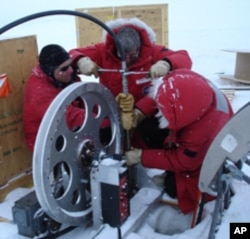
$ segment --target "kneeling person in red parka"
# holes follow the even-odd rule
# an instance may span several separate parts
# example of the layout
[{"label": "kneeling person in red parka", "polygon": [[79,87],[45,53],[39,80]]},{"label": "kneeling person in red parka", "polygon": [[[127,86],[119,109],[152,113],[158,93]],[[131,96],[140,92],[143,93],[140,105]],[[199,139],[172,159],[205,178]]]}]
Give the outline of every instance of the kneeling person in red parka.
[{"label": "kneeling person in red parka", "polygon": [[[207,151],[211,143],[217,134],[232,116],[233,111],[226,97],[210,82],[200,75],[190,70],[178,69],[169,73],[164,77],[154,81],[150,91],[149,96],[145,97],[136,103],[136,114],[140,114],[146,117],[156,114],[159,119],[159,127],[164,128],[168,128],[170,133],[165,139],[161,148],[157,149],[148,148],[140,149],[133,149],[126,152],[127,164],[129,165],[141,162],[144,167],[161,169],[166,170],[167,174],[174,175],[173,182],[176,189],[176,195],[171,195],[177,197],[179,206],[183,213],[188,213],[194,210],[198,204],[199,196],[199,192],[198,183],[201,166]],[[174,185],[168,184],[166,179],[166,191]],[[132,122],[135,125],[139,122]]]}]

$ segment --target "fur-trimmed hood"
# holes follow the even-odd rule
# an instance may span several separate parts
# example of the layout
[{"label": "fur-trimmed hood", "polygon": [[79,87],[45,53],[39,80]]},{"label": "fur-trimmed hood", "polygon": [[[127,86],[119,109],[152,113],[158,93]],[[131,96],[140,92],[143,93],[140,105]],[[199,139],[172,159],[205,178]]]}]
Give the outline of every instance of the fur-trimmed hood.
[{"label": "fur-trimmed hood", "polygon": [[[133,18],[128,18],[130,19],[125,18],[121,18],[113,20],[107,21],[105,24],[115,33],[121,28],[127,25],[127,26],[131,26],[135,28],[136,29],[140,29],[145,31],[149,40],[151,43],[155,43],[156,41],[156,35],[152,28],[147,25],[146,23],[139,19],[135,17]],[[107,33],[104,29],[103,34],[103,41],[105,41],[107,36]]]},{"label": "fur-trimmed hood", "polygon": [[[122,28],[126,26],[134,28],[139,34],[140,35],[142,51],[142,48],[147,49],[152,47],[153,46],[151,45],[156,43],[156,35],[152,28],[150,27],[144,22],[137,18],[132,18],[128,19],[118,18],[120,19],[113,20],[106,22],[106,24],[114,33],[115,34]],[[106,47],[107,50],[112,52],[115,47],[115,44],[113,39],[112,36],[105,31],[104,33],[103,31],[103,42],[105,43]]]}]

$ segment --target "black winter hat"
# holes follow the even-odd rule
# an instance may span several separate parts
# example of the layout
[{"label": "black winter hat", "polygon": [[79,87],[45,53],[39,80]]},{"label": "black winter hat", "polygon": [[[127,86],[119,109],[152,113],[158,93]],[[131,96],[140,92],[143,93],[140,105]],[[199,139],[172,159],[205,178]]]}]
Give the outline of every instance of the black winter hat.
[{"label": "black winter hat", "polygon": [[55,69],[64,62],[69,59],[70,59],[70,55],[69,54],[65,49],[58,45],[54,44],[52,44],[45,46],[41,51],[39,56],[39,60],[40,66],[44,73],[49,76],[54,77],[53,74]]}]

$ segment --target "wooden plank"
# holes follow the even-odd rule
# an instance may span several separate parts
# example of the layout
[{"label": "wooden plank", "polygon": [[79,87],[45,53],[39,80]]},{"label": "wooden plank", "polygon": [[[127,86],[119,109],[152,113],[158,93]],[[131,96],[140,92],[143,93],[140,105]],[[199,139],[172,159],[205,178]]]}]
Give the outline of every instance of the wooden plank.
[{"label": "wooden plank", "polygon": [[[77,42],[77,46],[84,46],[97,43],[101,41],[102,41],[103,28],[95,23],[87,19],[81,18],[76,18],[76,22]],[[100,20],[104,23],[107,21],[117,17],[117,13],[113,13],[115,14],[114,16],[113,14],[112,8],[102,8],[98,9],[93,9],[89,10],[83,9],[78,9],[77,11],[89,14],[94,17]]]},{"label": "wooden plank", "polygon": [[235,95],[235,89],[221,89],[221,90],[226,96],[231,103]]},{"label": "wooden plank", "polygon": [[[23,96],[24,88],[32,69],[37,62],[38,56],[38,49],[35,35],[17,38],[1,40],[0,43],[0,74],[6,73],[10,84],[10,94],[4,98],[0,98],[0,165],[1,169],[0,180],[0,187],[5,189],[0,191],[1,196],[8,191],[6,185],[8,185],[9,181],[31,170],[32,164],[32,154],[28,150],[24,140],[22,112]],[[18,186],[18,181],[16,181],[15,186]]]},{"label": "wooden plank", "polygon": [[250,53],[240,53],[238,52],[236,56],[235,76],[235,77],[241,79],[242,79],[250,83]]},{"label": "wooden plank", "polygon": [[[163,45],[168,46],[168,4],[157,4],[155,5],[147,5],[131,6],[109,7],[102,8],[76,9],[76,11],[86,13],[100,20],[104,23],[113,19],[122,18],[129,18],[136,17],[143,21],[147,24],[155,31],[157,40],[156,43]],[[103,40],[103,29],[98,25],[86,19],[80,18],[76,18],[77,46],[82,47],[92,44],[100,42]]]},{"label": "wooden plank", "polygon": [[241,83],[242,88],[245,89],[249,89],[250,81],[250,80],[247,80],[236,77],[234,75],[230,75],[222,74],[220,75],[219,75],[221,79],[229,80],[236,83]]},{"label": "wooden plank", "polygon": [[167,15],[167,7],[169,7],[165,4],[166,5],[153,5],[137,6],[136,8],[133,6],[124,7],[120,9],[120,17],[125,18],[131,18],[136,17],[143,21],[147,24],[153,29],[156,34],[157,43],[160,44],[168,46],[168,39],[167,35],[168,33],[167,28],[168,30]]},{"label": "wooden plank", "polygon": [[230,52],[239,53],[250,53],[250,49],[222,49],[222,51]]},{"label": "wooden plank", "polygon": [[239,82],[245,84],[250,84],[250,66],[249,68],[250,62],[250,50],[245,50],[247,49],[242,50],[232,49],[228,49],[226,50],[222,50],[224,51],[236,53],[236,60],[235,64],[234,75],[225,75],[221,76],[222,78],[233,81]]},{"label": "wooden plank", "polygon": [[2,187],[0,189],[0,202],[2,202],[5,198],[8,193],[19,187],[29,188],[33,187],[32,173],[30,172],[23,174],[16,178],[11,180],[6,184]]}]

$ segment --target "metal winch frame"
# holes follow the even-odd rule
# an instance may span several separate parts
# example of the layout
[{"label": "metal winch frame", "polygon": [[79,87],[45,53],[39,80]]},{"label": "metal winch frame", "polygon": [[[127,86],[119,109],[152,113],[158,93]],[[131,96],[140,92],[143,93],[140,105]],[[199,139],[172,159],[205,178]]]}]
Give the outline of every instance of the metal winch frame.
[{"label": "metal winch frame", "polygon": [[[122,154],[123,131],[121,127],[118,108],[114,97],[109,90],[100,84],[96,83],[86,83],[80,82],[73,84],[65,89],[55,98],[46,112],[39,128],[35,145],[33,159],[33,178],[38,200],[46,213],[52,218],[59,222],[72,225],[79,225],[89,220],[89,216],[91,212],[90,173],[92,165],[91,157],[94,152],[98,150],[102,150],[108,154]],[[67,124],[66,119],[67,107],[76,99],[82,101],[84,105],[85,117],[78,129],[70,130]],[[109,142],[102,142],[101,129],[102,122],[106,120],[110,121],[110,133]]]},{"label": "metal winch frame", "polygon": [[[119,112],[114,97],[108,89],[97,83],[75,83],[67,88],[55,98],[46,113],[39,129],[33,155],[33,180],[35,185],[37,197],[39,202],[48,215],[59,222],[74,225],[78,225],[87,221],[91,210],[91,205],[90,184],[89,180],[90,174],[90,164],[92,152],[102,149],[109,154],[121,154],[123,147],[123,131],[120,123]],[[124,93],[128,93],[127,81],[125,73],[126,71],[126,65],[124,51],[112,30],[98,19],[88,14],[75,11],[65,10],[53,10],[32,14],[24,17],[10,23],[0,29],[0,35],[13,28],[28,21],[47,16],[56,15],[69,15],[87,19],[97,24],[109,33],[114,40],[115,44],[121,55],[121,64],[122,84]],[[77,98],[81,100],[84,105],[85,115],[84,121],[77,129],[71,130],[67,127],[66,117],[67,107]],[[109,137],[109,142],[103,142],[101,134],[101,121],[109,120],[111,131]]]},{"label": "metal winch frame", "polygon": [[207,193],[211,195],[216,196],[216,200],[209,233],[208,239],[214,239],[216,231],[221,223],[221,219],[223,215],[224,210],[228,208],[232,197],[235,193],[232,182],[234,180],[244,181],[250,185],[250,176],[244,172],[244,164],[250,166],[250,130],[249,126],[250,114],[250,102],[248,102],[232,117],[217,135],[210,146],[202,165],[199,181],[199,188],[202,193]]},{"label": "metal winch frame", "polygon": [[[103,216],[101,202],[102,198],[95,200],[100,192],[100,184],[108,184],[118,186],[118,192],[121,192],[121,196],[127,196],[124,193],[125,177],[120,175],[121,171],[125,172],[126,165],[121,158],[123,155],[124,139],[123,130],[121,126],[119,109],[112,93],[105,87],[98,83],[91,82],[87,83],[79,82],[71,85],[64,89],[53,101],[44,116],[38,132],[33,155],[33,179],[37,198],[42,209],[51,219],[56,221],[65,225],[76,226],[86,224],[92,221],[96,230],[101,226]],[[149,72],[128,72],[127,70],[124,51],[112,30],[108,28],[105,24],[98,19],[85,13],[65,10],[54,10],[32,14],[17,20],[1,28],[0,29],[0,35],[12,28],[28,21],[42,17],[54,15],[70,15],[87,19],[95,23],[107,31],[113,39],[118,50],[121,54],[121,69],[118,69],[122,76],[122,81],[123,93],[128,94],[127,74],[146,74]],[[80,126],[71,130],[66,121],[67,108],[75,101],[80,101],[84,107],[84,120]],[[153,189],[157,187],[151,183],[145,183],[149,178],[145,171],[140,167],[136,167],[133,171],[136,175],[139,186],[152,186]],[[119,226],[129,213],[126,206],[118,205],[118,209],[122,210],[122,215],[116,214],[117,217],[121,216],[117,221]],[[116,161],[112,166],[102,165],[101,160],[114,157]],[[109,122],[110,126],[108,131],[103,131],[102,124],[104,121]],[[24,210],[14,206],[14,211],[17,212]],[[98,69],[101,71],[113,71],[113,69]],[[24,232],[27,228],[23,225],[19,225]],[[99,160],[93,160],[96,156],[99,152]],[[108,176],[109,172],[113,172],[113,178]],[[127,132],[127,145],[129,145],[129,136]],[[159,197],[157,190],[155,198]],[[38,228],[29,228],[33,231]],[[103,135],[108,133],[108,138]],[[119,178],[122,182],[117,182]],[[111,224],[114,223],[111,218]]]}]

